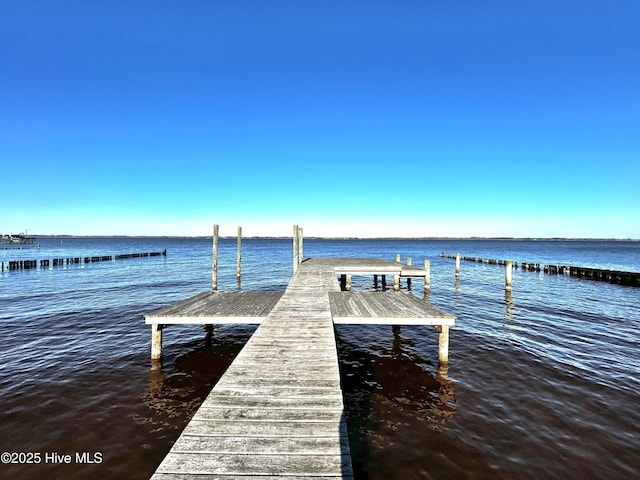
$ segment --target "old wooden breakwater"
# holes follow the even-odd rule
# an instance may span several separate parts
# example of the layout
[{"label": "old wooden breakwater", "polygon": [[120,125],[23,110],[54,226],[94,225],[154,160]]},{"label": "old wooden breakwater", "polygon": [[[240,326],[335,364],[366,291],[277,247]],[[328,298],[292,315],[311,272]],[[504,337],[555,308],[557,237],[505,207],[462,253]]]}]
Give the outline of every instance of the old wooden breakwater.
[{"label": "old wooden breakwater", "polygon": [[459,266],[460,260],[475,262],[494,265],[505,265],[508,269],[510,264],[517,268],[519,264],[523,271],[542,272],[552,275],[562,275],[571,276],[583,279],[593,280],[628,286],[640,287],[640,273],[624,271],[565,265],[543,265],[538,263],[524,262],[519,263],[515,261],[462,256],[458,253],[455,255],[448,255],[441,251],[441,257],[448,258],[456,260],[456,275],[459,275]]},{"label": "old wooden breakwater", "polygon": [[371,292],[342,291],[338,282],[338,275],[345,280],[354,275],[391,275],[398,278],[426,277],[427,271],[412,266],[373,258],[315,258],[303,260],[300,229],[294,229],[294,274],[285,291],[217,291],[215,268],[218,259],[214,253],[213,289],[145,315],[145,322],[151,325],[152,341],[152,368],[157,368],[162,352],[162,333],[165,327],[173,324],[258,323],[259,327],[212,390],[155,472],[152,479],[223,478],[354,478],[344,412],[334,328],[339,323],[406,325],[431,325],[439,332],[438,357],[441,364],[448,362],[449,327],[455,323],[455,318],[411,294],[397,291]]},{"label": "old wooden breakwater", "polygon": [[[8,261],[6,266],[7,270],[21,270],[41,268],[57,267],[85,263],[91,263],[120,260],[125,259],[149,257],[166,256],[166,249],[160,252],[129,253],[113,255],[74,257],[33,260],[28,260]],[[2,271],[5,271],[5,262],[2,262]]]}]

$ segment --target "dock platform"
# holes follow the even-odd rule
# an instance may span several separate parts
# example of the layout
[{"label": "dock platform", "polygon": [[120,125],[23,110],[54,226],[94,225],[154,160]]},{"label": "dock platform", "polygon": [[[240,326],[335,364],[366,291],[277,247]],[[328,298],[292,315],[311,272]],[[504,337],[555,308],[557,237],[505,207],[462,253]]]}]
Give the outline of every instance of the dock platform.
[{"label": "dock platform", "polygon": [[[145,315],[145,322],[152,325],[152,356],[161,354],[161,334],[163,325],[191,323],[260,323],[258,328],[212,390],[152,477],[156,480],[196,478],[307,478],[324,479],[353,478],[341,387],[334,330],[334,323],[351,323],[432,325],[439,329],[439,361],[448,361],[448,330],[456,318],[409,294],[398,292],[341,292],[337,275],[402,275],[406,266],[377,259],[307,259],[301,263],[284,292],[208,292]],[[404,271],[406,275],[419,276],[425,272],[413,267]]]}]

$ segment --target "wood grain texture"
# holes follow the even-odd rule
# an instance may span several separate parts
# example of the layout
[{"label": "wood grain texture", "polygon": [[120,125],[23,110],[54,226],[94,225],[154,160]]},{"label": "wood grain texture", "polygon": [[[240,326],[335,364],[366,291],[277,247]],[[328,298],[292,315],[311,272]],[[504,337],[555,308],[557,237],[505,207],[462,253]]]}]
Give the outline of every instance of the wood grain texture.
[{"label": "wood grain texture", "polygon": [[336,275],[382,274],[398,276],[425,276],[425,270],[378,259],[325,258],[301,260],[285,292],[207,292],[147,314],[144,321],[154,324],[179,323],[224,323],[230,319],[239,323],[259,323],[259,326],[205,400],[154,474],[153,480],[171,480],[199,478],[229,479],[234,478],[267,479],[279,478],[296,479],[311,478],[320,479],[353,478],[333,323],[387,323],[391,324],[452,325],[456,318],[409,294],[397,292],[341,292]]}]

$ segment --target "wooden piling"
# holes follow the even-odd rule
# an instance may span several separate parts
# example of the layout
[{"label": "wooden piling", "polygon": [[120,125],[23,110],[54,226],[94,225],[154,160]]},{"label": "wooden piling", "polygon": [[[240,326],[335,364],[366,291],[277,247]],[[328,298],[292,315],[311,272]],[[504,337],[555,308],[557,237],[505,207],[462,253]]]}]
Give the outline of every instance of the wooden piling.
[{"label": "wooden piling", "polygon": [[[495,259],[486,259],[475,257],[466,257],[460,257],[463,260],[478,262],[491,265],[504,265],[511,264],[511,268],[521,268],[522,271],[537,272],[542,272],[553,275],[560,275],[575,276],[581,278],[597,281],[604,281],[624,285],[640,287],[640,272],[628,272],[594,268],[563,265],[542,265],[538,263],[523,262],[519,262]],[[456,256],[450,255],[446,255],[443,250],[441,257],[445,258],[456,259],[456,283],[459,278],[459,252]],[[510,283],[507,279],[507,273],[505,273],[505,286],[508,290]]]},{"label": "wooden piling", "polygon": [[440,326],[438,349],[438,356],[439,364],[444,364],[448,363],[449,336],[449,326],[447,325]]},{"label": "wooden piling", "polygon": [[237,258],[236,279],[238,286],[241,281],[241,254],[242,232],[242,227],[238,225],[237,230]]},{"label": "wooden piling", "polygon": [[299,248],[298,257],[298,264],[299,264],[303,261],[304,257],[303,252],[303,228],[299,226],[298,231],[298,237],[299,235],[298,242],[298,250]]},{"label": "wooden piling", "polygon": [[154,323],[152,326],[151,358],[153,360],[159,360],[162,355],[162,333],[163,325]]},{"label": "wooden piling", "polygon": [[351,283],[352,275],[350,274],[346,274],[346,283],[345,287],[346,291],[351,291]]},{"label": "wooden piling", "polygon": [[430,290],[430,261],[428,260],[424,260],[424,268],[425,272],[424,281],[424,291],[427,292]]},{"label": "wooden piling", "polygon": [[399,263],[400,263],[401,259],[401,258],[400,254],[396,254],[396,259],[395,261]]},{"label": "wooden piling", "polygon": [[505,271],[505,289],[509,291],[512,290],[512,273],[513,265],[512,261],[508,261],[506,262]]},{"label": "wooden piling", "polygon": [[299,243],[300,239],[299,234],[299,226],[294,224],[293,229],[293,272],[296,273],[298,268],[299,262]]},{"label": "wooden piling", "polygon": [[219,225],[214,224],[213,229],[213,235],[212,258],[212,290],[215,291],[217,290],[217,279],[218,257],[218,252],[219,230]]}]

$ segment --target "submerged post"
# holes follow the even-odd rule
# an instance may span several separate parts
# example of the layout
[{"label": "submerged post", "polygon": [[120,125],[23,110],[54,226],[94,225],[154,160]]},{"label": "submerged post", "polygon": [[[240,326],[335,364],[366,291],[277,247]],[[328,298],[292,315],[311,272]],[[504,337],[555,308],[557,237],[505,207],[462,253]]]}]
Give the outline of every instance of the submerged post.
[{"label": "submerged post", "polygon": [[460,264],[461,256],[459,252],[456,255],[455,273],[456,277],[459,277],[460,275]]},{"label": "submerged post", "polygon": [[300,239],[299,234],[299,226],[294,224],[293,229],[293,270],[295,274],[298,268],[299,262],[299,249],[300,251],[299,243]]},{"label": "submerged post", "polygon": [[236,279],[238,284],[240,284],[241,278],[241,249],[242,227],[240,226],[238,227],[237,240],[237,260]]},{"label": "submerged post", "polygon": [[217,290],[217,278],[218,256],[218,243],[219,229],[219,225],[215,224],[213,227],[213,231],[212,264],[212,290],[215,291]]},{"label": "submerged post", "polygon": [[506,263],[505,276],[505,289],[509,291],[512,290],[512,261],[507,261]]}]

